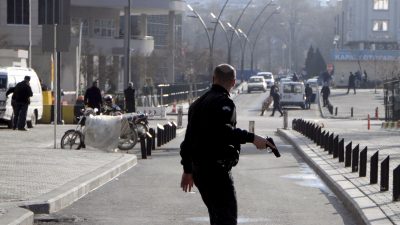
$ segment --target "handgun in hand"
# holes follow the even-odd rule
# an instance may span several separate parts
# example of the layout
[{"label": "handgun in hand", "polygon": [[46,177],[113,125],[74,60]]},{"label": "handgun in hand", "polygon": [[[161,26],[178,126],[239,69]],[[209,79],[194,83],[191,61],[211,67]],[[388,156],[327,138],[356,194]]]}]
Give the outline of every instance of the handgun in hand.
[{"label": "handgun in hand", "polygon": [[266,147],[271,149],[273,153],[277,158],[281,156],[272,138],[270,137],[265,138],[267,139],[267,143]]}]

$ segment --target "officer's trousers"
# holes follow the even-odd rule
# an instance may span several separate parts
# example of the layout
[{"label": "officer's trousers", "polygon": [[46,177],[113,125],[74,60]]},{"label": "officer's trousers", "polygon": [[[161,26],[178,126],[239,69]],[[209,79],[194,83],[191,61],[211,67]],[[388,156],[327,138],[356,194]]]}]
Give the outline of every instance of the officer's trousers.
[{"label": "officer's trousers", "polygon": [[194,166],[193,175],[194,182],[200,193],[204,202],[208,209],[210,220],[210,225],[237,225],[237,207],[236,192],[235,192],[233,179],[230,171],[228,172],[223,168],[219,166],[202,165],[200,166]]}]

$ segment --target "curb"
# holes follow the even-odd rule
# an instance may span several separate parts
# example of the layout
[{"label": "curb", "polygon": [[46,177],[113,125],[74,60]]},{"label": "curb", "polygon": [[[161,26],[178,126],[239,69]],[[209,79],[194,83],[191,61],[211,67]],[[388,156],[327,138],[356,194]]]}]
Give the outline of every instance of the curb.
[{"label": "curb", "polygon": [[29,210],[17,207],[13,207],[15,208],[10,208],[4,209],[4,214],[0,216],[0,224],[5,225],[32,225],[34,220],[33,213]]},{"label": "curb", "polygon": [[[279,129],[276,131],[280,136],[289,141],[294,147],[305,161],[321,178],[350,211],[356,218],[357,222],[368,225],[380,225],[393,224],[382,211],[376,204],[343,176],[336,173],[332,173],[334,169],[322,159],[314,153],[313,149],[307,150],[301,147],[299,143],[294,140],[299,138],[296,137],[287,130]],[[306,144],[303,138],[301,138],[304,144]],[[331,171],[331,174],[327,171]]]},{"label": "curb", "polygon": [[119,158],[91,172],[76,179],[33,200],[22,202],[19,206],[30,210],[36,214],[49,214],[60,210],[70,205],[92,191],[100,187],[116,177],[123,173],[137,164],[137,159],[136,155],[131,155],[125,154]]}]

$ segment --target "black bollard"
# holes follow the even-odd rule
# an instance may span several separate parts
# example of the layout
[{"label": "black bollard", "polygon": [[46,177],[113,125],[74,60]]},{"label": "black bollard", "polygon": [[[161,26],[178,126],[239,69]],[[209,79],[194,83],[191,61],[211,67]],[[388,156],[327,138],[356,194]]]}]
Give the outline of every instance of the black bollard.
[{"label": "black bollard", "polygon": [[335,107],[335,116],[337,116],[338,112],[338,107]]},{"label": "black bollard", "polygon": [[380,187],[380,191],[388,191],[389,189],[389,166],[390,156],[388,156],[382,161],[381,166],[381,178]]},{"label": "black bollard", "polygon": [[353,149],[352,154],[352,172],[356,172],[358,171],[359,161],[359,144]]},{"label": "black bollard", "polygon": [[329,141],[328,154],[333,154],[334,137],[334,133],[332,133],[329,138]]},{"label": "black bollard", "polygon": [[169,124],[167,123],[168,124],[164,124],[164,130],[163,143],[167,143],[169,142],[169,138],[168,140],[170,130],[169,129]]},{"label": "black bollard", "polygon": [[146,136],[147,137],[146,140],[146,150],[147,156],[151,156],[151,152],[153,143],[154,136],[151,135],[149,131]]},{"label": "black bollard", "polygon": [[362,177],[366,177],[367,167],[367,147],[365,147],[360,153],[360,161],[359,176]]},{"label": "black bollard", "polygon": [[147,159],[146,145],[146,141],[144,137],[145,137],[145,136],[141,138],[140,139],[141,153],[142,159]]},{"label": "black bollard", "polygon": [[177,125],[174,121],[170,123],[172,124],[172,129],[173,133],[172,131],[172,137],[173,139],[176,138],[177,130]]},{"label": "black bollard", "polygon": [[352,146],[352,142],[351,142],[346,146],[345,157],[345,167],[350,167],[351,165],[351,156]]},{"label": "black bollard", "polygon": [[334,140],[333,145],[333,158],[337,158],[338,157],[339,139],[339,135],[337,135]]},{"label": "black bollard", "polygon": [[329,141],[330,133],[328,132],[325,136],[325,144],[324,151],[328,151],[329,149]]},{"label": "black bollard", "polygon": [[321,146],[321,139],[322,129],[319,125],[317,133],[316,142],[318,146]]},{"label": "black bollard", "polygon": [[393,170],[393,201],[399,201],[400,197],[400,165]]},{"label": "black bollard", "polygon": [[351,117],[353,117],[353,111],[354,113],[353,107],[351,107]]},{"label": "black bollard", "polygon": [[370,184],[376,184],[378,181],[378,165],[379,155],[379,151],[378,151],[371,157],[370,166]]},{"label": "black bollard", "polygon": [[162,125],[158,124],[157,125],[157,147],[159,147],[164,144],[163,140],[164,132],[164,127]]},{"label": "black bollard", "polygon": [[150,135],[151,133],[152,139],[152,150],[154,150],[156,145],[156,140],[155,142],[156,138],[156,134],[154,129],[152,128],[150,128],[149,131]]},{"label": "black bollard", "polygon": [[338,154],[339,162],[344,162],[344,140],[343,137],[339,143],[338,150]]},{"label": "black bollard", "polygon": [[324,148],[325,144],[325,131],[323,131],[320,136],[320,147],[323,148]]}]

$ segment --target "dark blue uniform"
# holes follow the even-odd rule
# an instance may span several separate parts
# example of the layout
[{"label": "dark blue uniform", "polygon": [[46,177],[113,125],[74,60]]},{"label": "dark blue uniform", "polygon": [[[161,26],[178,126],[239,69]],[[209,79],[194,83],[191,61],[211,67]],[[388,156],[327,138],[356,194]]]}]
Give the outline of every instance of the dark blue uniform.
[{"label": "dark blue uniform", "polygon": [[229,92],[221,86],[217,85],[213,85],[211,89],[192,104],[189,109],[189,119],[184,141],[182,142],[180,151],[184,172],[193,175],[194,182],[199,190],[203,200],[208,208],[210,219],[212,225],[230,224],[228,225],[237,224],[237,207],[236,196],[231,173],[231,168],[236,165],[239,159],[240,145],[245,143],[254,141],[254,134],[235,127],[236,125],[236,110],[235,105],[229,97]]}]

